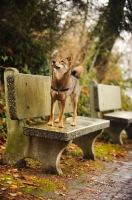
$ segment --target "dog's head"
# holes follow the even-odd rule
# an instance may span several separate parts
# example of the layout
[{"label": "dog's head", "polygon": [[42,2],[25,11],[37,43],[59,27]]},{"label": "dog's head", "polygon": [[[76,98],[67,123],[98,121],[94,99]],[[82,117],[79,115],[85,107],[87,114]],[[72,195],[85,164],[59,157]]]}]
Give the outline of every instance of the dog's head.
[{"label": "dog's head", "polygon": [[64,59],[60,53],[59,53],[56,58],[56,60],[53,60],[52,63],[52,67],[58,70],[60,70],[64,72],[65,72],[71,69],[71,63],[73,58],[72,55],[69,56],[65,58]]}]

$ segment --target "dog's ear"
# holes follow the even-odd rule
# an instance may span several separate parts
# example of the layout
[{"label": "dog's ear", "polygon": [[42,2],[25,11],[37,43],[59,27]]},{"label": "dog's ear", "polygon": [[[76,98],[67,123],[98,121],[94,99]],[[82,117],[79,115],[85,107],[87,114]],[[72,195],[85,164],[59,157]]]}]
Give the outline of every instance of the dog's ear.
[{"label": "dog's ear", "polygon": [[73,59],[73,55],[71,53],[71,55],[67,57],[67,61],[68,59],[70,66],[71,64]]},{"label": "dog's ear", "polygon": [[57,53],[57,59],[63,58],[62,57],[62,55],[60,51]]}]

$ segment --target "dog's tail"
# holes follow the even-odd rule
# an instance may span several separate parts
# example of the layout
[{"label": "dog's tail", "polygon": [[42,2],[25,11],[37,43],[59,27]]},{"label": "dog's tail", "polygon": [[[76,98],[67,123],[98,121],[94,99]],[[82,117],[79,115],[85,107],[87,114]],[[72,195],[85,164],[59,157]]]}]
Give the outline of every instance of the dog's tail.
[{"label": "dog's tail", "polygon": [[74,67],[71,74],[77,78],[79,78],[83,75],[84,71],[84,70],[83,66],[76,66],[78,67]]}]

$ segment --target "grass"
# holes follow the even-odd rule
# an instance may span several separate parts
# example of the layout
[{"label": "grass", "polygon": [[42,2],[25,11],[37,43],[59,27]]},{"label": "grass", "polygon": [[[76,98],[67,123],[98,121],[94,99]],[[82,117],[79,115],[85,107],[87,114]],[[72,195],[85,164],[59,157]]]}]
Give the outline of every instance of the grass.
[{"label": "grass", "polygon": [[5,186],[12,184],[13,178],[13,176],[8,174],[2,174],[4,175],[0,175],[0,184],[3,185],[7,185]]},{"label": "grass", "polygon": [[57,190],[63,190],[65,188],[65,184],[61,182],[57,181],[59,182],[53,181],[55,180],[45,179],[34,179],[33,181],[32,179],[31,185],[24,188],[22,190],[25,194],[30,195],[34,195],[38,197],[44,196],[46,194],[44,193],[55,192]]},{"label": "grass", "polygon": [[101,144],[95,145],[95,149],[97,158],[104,159],[108,159],[110,160],[114,158],[112,157],[118,157],[116,156],[122,155],[122,157],[125,153],[125,152],[121,146],[121,145],[116,144],[105,143]]}]

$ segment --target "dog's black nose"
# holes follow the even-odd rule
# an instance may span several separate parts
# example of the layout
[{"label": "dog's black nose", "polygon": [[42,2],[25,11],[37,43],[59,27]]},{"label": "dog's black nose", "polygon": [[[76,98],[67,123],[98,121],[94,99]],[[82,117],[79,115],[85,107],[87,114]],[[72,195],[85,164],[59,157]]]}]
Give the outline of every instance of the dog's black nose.
[{"label": "dog's black nose", "polygon": [[52,62],[52,66],[53,65],[57,62],[53,60]]}]

